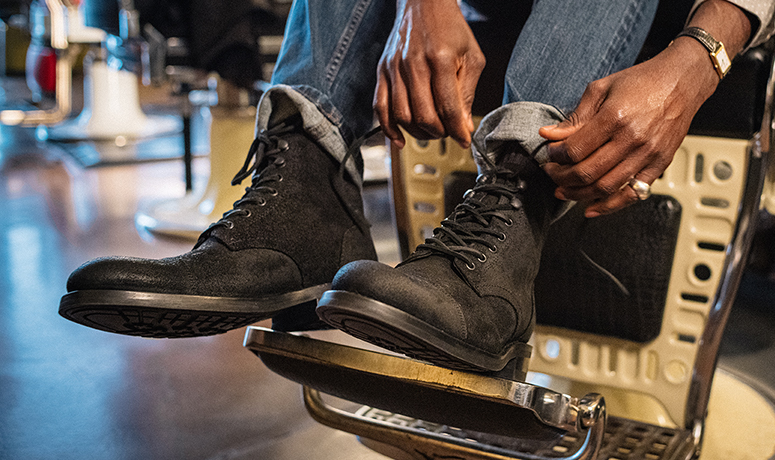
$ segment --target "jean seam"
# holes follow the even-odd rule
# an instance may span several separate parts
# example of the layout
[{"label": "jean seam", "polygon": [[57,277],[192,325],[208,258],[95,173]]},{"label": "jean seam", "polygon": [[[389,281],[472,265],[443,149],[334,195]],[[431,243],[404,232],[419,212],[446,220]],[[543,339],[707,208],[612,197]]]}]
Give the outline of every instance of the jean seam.
[{"label": "jean seam", "polygon": [[325,81],[328,86],[327,90],[330,90],[331,86],[336,78],[352,42],[354,36],[365,14],[366,9],[370,4],[372,0],[361,0],[355,7],[347,25],[339,40],[326,69]]},{"label": "jean seam", "polygon": [[609,46],[608,51],[600,63],[597,75],[601,78],[611,73],[619,61],[618,57],[624,54],[631,44],[633,36],[634,24],[636,24],[642,15],[642,11],[639,7],[640,3],[631,1],[627,13],[622,20],[621,25],[616,32],[614,38],[621,38],[621,41],[615,42],[621,44],[618,46]]}]

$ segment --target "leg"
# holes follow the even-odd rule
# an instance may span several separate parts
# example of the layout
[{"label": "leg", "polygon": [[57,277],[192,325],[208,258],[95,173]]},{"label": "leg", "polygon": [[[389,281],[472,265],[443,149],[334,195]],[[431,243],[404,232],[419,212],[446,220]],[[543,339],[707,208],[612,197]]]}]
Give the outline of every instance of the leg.
[{"label": "leg", "polygon": [[646,35],[657,1],[636,2],[618,9],[605,0],[577,2],[538,0],[517,42],[506,77],[506,104],[486,117],[474,137],[474,147],[481,174],[475,187],[467,193],[464,200],[423,245],[395,269],[370,261],[353,262],[339,271],[333,283],[333,290],[322,299],[317,312],[325,321],[349,333],[393,350],[451,368],[495,372],[521,361],[530,350],[526,344],[534,327],[533,281],[537,273],[544,239],[551,220],[561,211],[564,205],[553,197],[554,185],[538,165],[543,139],[538,136],[538,127],[564,120],[563,110],[572,109],[590,81],[632,63]]},{"label": "leg", "polygon": [[535,153],[540,164],[546,161],[537,147],[544,141],[537,133],[540,127],[558,122],[576,107],[587,85],[593,81],[633,65],[649,31],[658,4],[657,0],[630,0],[623,2],[607,2],[603,0],[585,0],[577,2],[558,0],[537,0],[512,52],[505,78],[503,106],[484,119],[475,136],[475,147],[478,154],[495,153],[503,142],[519,141],[527,151]]},{"label": "leg", "polygon": [[275,329],[298,330],[324,327],[313,312],[318,298],[328,287],[337,270],[348,261],[377,258],[362,209],[358,167],[349,167],[349,175],[340,165],[352,140],[371,127],[371,96],[363,96],[374,89],[375,67],[392,21],[391,0],[301,0],[294,5],[275,78],[277,85],[264,96],[259,108],[257,136],[233,185],[252,175],[246,194],[218,221],[202,234],[191,252],[162,260],[112,257],[90,261],[72,273],[60,305],[60,315],[90,327],[123,334],[156,337],[186,337],[216,334],[271,317]]},{"label": "leg", "polygon": [[[347,147],[374,126],[371,103],[376,82],[376,66],[392,27],[392,21],[395,15],[395,3],[390,0],[312,0],[294,2],[286,27],[284,41],[272,79],[273,88],[266,94],[259,106],[258,130],[265,129],[297,113],[302,115],[305,130],[327,151],[339,161],[343,159]],[[358,153],[354,158],[356,164],[348,164],[348,171],[359,180],[362,173],[361,159]]]}]

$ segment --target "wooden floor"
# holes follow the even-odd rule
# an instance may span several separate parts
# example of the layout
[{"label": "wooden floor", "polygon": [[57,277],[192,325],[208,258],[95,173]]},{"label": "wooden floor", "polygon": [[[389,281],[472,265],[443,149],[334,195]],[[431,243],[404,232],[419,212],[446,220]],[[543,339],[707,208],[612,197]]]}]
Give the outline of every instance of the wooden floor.
[{"label": "wooden floor", "polygon": [[[269,372],[258,359],[242,347],[243,329],[212,338],[168,340],[139,339],[100,332],[60,319],[56,310],[69,273],[85,261],[98,256],[125,255],[156,258],[180,254],[191,248],[191,241],[157,239],[136,229],[134,222],[135,212],[155,200],[180,198],[185,193],[180,161],[164,161],[85,168],[58,145],[36,141],[32,129],[0,127],[0,459],[255,459],[364,460],[385,458],[362,446],[355,437],[323,427],[309,418],[301,403],[299,386]],[[720,365],[746,374],[769,389],[775,387],[775,291],[768,279],[749,275],[726,336]],[[391,225],[386,185],[368,187],[366,204],[382,259],[390,262],[397,261],[397,244]],[[195,177],[199,186],[207,178],[207,158],[195,160]]]}]

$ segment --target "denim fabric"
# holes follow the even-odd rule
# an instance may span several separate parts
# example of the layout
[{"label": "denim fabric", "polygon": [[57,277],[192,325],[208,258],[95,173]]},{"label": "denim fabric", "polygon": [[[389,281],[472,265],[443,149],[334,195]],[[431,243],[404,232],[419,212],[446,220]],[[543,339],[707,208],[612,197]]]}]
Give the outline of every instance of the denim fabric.
[{"label": "denim fabric", "polygon": [[[543,126],[559,123],[566,118],[565,114],[553,106],[538,102],[525,102],[511,102],[493,111],[482,120],[472,139],[472,149],[479,173],[485,173],[490,168],[489,164],[498,164],[499,154],[508,154],[518,145],[517,152],[533,157],[540,165],[548,162],[548,157],[545,147],[547,141],[537,134],[539,129]],[[572,201],[565,201],[555,209],[551,217],[552,221],[556,221],[576,203]],[[482,160],[482,155],[487,155],[491,163]],[[501,148],[508,145],[509,150]]]},{"label": "denim fabric", "polygon": [[567,113],[571,112],[577,105],[588,83],[631,66],[635,61],[648,33],[658,4],[658,0],[629,0],[621,1],[599,0],[537,0],[513,50],[506,75],[504,103],[523,101],[540,102],[554,106]]},{"label": "denim fabric", "polygon": [[[305,127],[334,158],[343,159],[347,146],[373,126],[372,100],[376,81],[376,67],[393,24],[395,16],[395,0],[295,0],[287,23],[285,38],[272,80],[273,87],[264,96],[259,106],[257,126],[261,129],[296,113],[301,113]],[[657,0],[537,0],[513,51],[506,78],[505,103],[520,101],[538,102],[554,106],[564,111],[573,110],[589,82],[632,65],[642,45],[656,10]],[[534,122],[527,126],[512,126],[499,132],[527,131],[520,138],[530,137],[540,142]],[[521,110],[522,104],[509,104],[500,109],[499,120],[513,120],[512,116],[503,116],[503,111]],[[360,178],[357,161],[346,165],[353,177]],[[478,138],[486,137],[486,133],[477,133]],[[488,124],[488,131],[497,128]]]},{"label": "denim fabric", "polygon": [[493,163],[497,163],[496,154],[500,152],[501,146],[508,142],[511,146],[515,143],[521,147],[522,152],[534,158],[541,164],[545,163],[549,160],[545,148],[546,140],[537,135],[539,128],[561,122],[566,118],[565,114],[553,106],[537,102],[525,102],[509,103],[493,111],[482,120],[472,139],[472,148],[474,152],[474,158],[480,173],[487,167],[487,163],[480,159],[483,154],[488,154]]}]

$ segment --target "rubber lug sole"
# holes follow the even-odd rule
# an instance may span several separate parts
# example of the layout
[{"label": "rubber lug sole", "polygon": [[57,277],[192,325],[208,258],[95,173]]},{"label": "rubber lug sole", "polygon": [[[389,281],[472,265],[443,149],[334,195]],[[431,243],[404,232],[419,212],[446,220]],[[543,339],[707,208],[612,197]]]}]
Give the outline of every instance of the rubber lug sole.
[{"label": "rubber lug sole", "polygon": [[280,315],[282,319],[279,324],[272,324],[284,331],[318,329],[326,326],[321,322],[310,322],[309,315],[300,315],[298,324],[292,315],[281,315],[287,310],[292,308],[298,313],[304,310],[313,311],[318,299],[331,285],[325,284],[271,297],[252,299],[114,290],[85,290],[68,293],[60,301],[59,313],[62,317],[82,325],[103,331],[127,335],[155,338],[184,338],[216,335]]},{"label": "rubber lug sole", "polygon": [[472,372],[485,373],[510,380],[524,381],[532,349],[530,345],[520,342],[511,343],[498,355],[475,348],[394,307],[370,298],[346,291],[328,291],[320,299],[316,312],[323,321],[355,337],[391,351],[447,368]]}]

